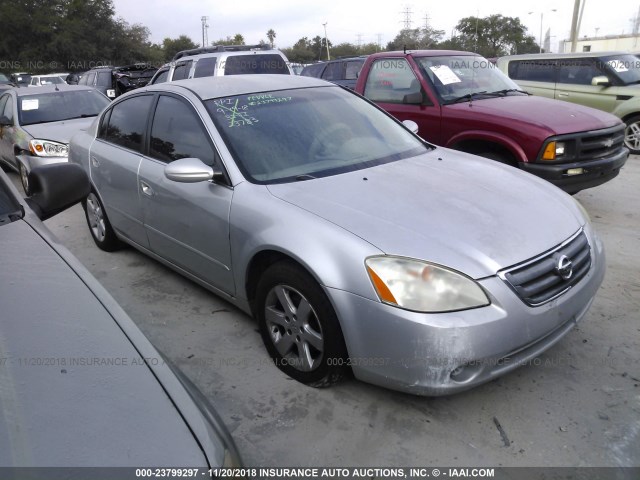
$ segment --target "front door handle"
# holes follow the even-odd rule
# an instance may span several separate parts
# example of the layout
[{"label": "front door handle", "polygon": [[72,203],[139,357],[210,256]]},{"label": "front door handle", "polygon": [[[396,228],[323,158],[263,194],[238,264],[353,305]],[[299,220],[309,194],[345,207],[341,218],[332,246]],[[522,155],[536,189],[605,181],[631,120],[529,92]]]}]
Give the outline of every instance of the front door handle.
[{"label": "front door handle", "polygon": [[558,96],[561,97],[569,97],[569,94],[567,93],[559,93]]},{"label": "front door handle", "polygon": [[142,181],[140,183],[142,192],[146,195],[149,196],[153,196],[154,194],[154,192],[152,188],[146,183]]}]

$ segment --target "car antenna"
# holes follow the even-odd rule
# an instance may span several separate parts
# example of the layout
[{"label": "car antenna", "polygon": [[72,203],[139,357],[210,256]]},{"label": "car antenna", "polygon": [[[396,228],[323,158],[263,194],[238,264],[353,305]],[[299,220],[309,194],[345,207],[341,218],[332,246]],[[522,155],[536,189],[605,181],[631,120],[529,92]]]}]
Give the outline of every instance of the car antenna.
[{"label": "car antenna", "polygon": [[403,52],[406,56],[407,51],[406,53],[406,44],[404,44],[403,47]]},{"label": "car antenna", "polygon": [[[475,50],[477,53],[478,47],[478,36],[479,14],[479,9],[477,12],[476,19],[475,40]],[[472,75],[471,84],[474,85],[475,74],[475,70],[472,66]],[[473,99],[473,95],[470,95],[469,107],[471,108],[472,106]]]}]

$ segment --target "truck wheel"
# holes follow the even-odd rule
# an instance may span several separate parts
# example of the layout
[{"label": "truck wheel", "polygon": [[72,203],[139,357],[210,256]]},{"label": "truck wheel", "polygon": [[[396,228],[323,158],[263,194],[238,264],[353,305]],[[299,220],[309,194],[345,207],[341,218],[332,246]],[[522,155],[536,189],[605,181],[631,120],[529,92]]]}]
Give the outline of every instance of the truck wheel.
[{"label": "truck wheel", "polygon": [[640,115],[635,115],[626,121],[625,133],[624,142],[625,146],[629,149],[631,154],[640,154]]},{"label": "truck wheel", "polygon": [[313,387],[327,387],[341,380],[345,373],[347,361],[346,350],[340,325],[332,305],[323,290],[307,272],[292,262],[288,261],[281,261],[269,267],[258,282],[256,300],[256,313],[263,341],[269,354],[278,368],[297,381]]}]

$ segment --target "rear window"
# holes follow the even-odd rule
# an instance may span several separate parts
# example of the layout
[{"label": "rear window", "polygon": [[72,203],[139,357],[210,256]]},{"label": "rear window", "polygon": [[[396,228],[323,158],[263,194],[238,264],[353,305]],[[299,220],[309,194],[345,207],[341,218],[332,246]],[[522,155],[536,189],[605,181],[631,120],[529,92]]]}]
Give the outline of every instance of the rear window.
[{"label": "rear window", "polygon": [[274,54],[252,54],[250,55],[242,55],[230,56],[226,58],[225,67],[225,75],[256,74],[290,74],[286,61],[280,55]]}]

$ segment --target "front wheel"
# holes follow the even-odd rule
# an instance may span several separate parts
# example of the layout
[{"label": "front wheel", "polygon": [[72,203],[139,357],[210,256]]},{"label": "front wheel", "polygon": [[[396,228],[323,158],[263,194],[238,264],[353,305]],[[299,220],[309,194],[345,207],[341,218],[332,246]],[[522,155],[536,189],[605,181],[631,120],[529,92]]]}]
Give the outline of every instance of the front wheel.
[{"label": "front wheel", "polygon": [[95,192],[91,191],[83,203],[86,219],[93,239],[96,245],[102,250],[110,252],[119,249],[121,244],[114,231],[107,217],[102,204]]},{"label": "front wheel", "polygon": [[30,194],[30,189],[28,173],[25,166],[22,163],[18,162],[19,168],[19,172],[21,183],[23,187],[25,193],[28,197]]},{"label": "front wheel", "polygon": [[640,154],[640,115],[636,115],[628,119],[626,122],[624,141],[625,146],[629,149],[631,154]]},{"label": "front wheel", "polygon": [[344,377],[346,369],[346,350],[341,329],[335,312],[325,293],[314,279],[305,271],[290,261],[281,261],[268,268],[258,283],[256,299],[256,312],[260,327],[260,331],[267,350],[279,369],[297,381],[313,387],[327,387],[339,381]]}]

